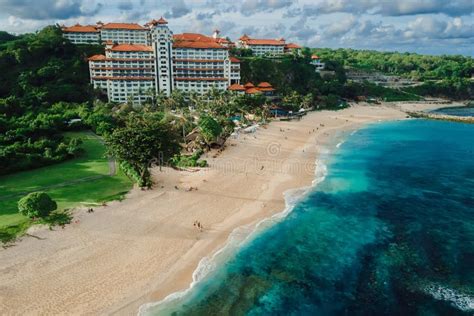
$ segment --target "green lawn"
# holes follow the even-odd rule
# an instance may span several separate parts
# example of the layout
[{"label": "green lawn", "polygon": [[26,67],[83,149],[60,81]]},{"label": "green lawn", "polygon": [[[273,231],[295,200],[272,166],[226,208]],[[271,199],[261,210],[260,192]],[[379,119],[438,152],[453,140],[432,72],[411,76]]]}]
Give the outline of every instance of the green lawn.
[{"label": "green lawn", "polygon": [[71,208],[78,205],[98,203],[119,198],[132,188],[132,183],[118,168],[115,176],[109,176],[109,169],[108,162],[104,155],[105,148],[98,138],[90,132],[73,132],[65,136],[82,137],[85,153],[78,158],[42,168],[17,173],[0,177],[0,234],[23,230],[30,225],[29,219],[19,214],[17,210],[17,202],[26,192],[39,191],[46,191],[58,204],[58,209]]}]

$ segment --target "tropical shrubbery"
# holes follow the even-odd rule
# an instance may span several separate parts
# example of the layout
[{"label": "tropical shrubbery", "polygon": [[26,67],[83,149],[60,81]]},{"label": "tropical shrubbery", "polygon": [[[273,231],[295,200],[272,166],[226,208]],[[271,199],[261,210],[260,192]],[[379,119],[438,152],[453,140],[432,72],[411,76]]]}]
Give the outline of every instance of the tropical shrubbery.
[{"label": "tropical shrubbery", "polygon": [[199,118],[198,126],[204,141],[209,145],[212,141],[214,141],[220,136],[222,132],[222,128],[216,120],[209,116],[205,115]]},{"label": "tropical shrubbery", "polygon": [[207,161],[205,160],[199,160],[199,159],[203,153],[202,149],[197,151],[190,155],[185,155],[179,154],[174,156],[171,160],[172,167],[173,166],[178,168],[195,167],[207,167]]},{"label": "tropical shrubbery", "polygon": [[122,161],[127,162],[129,168],[133,170],[133,174],[138,174],[140,178],[139,184],[143,187],[150,187],[152,184],[149,169],[153,164],[162,164],[170,159],[180,151],[179,142],[179,135],[176,129],[161,120],[157,120],[153,113],[131,113],[128,117],[125,126],[115,128],[112,133],[106,135],[106,141],[108,154]]},{"label": "tropical shrubbery", "polygon": [[303,96],[311,93],[315,101],[320,95],[325,95],[327,90],[334,90],[340,92],[343,85],[346,79],[344,72],[340,64],[334,63],[335,76],[328,78],[322,78],[311,64],[310,52],[307,51],[302,57],[292,56],[286,56],[276,60],[260,57],[242,58],[241,67],[241,72],[242,82],[245,83],[249,81],[255,84],[262,82],[270,82],[277,90],[279,94],[284,95],[291,94],[295,92]]},{"label": "tropical shrubbery", "polygon": [[80,139],[63,137],[65,131],[77,130],[89,128],[101,135],[108,133],[116,126],[117,120],[112,111],[112,106],[98,101],[93,104],[87,102],[80,104],[62,102],[31,108],[26,105],[24,101],[13,96],[0,100],[0,175],[18,171],[32,169],[76,157],[82,153]]}]

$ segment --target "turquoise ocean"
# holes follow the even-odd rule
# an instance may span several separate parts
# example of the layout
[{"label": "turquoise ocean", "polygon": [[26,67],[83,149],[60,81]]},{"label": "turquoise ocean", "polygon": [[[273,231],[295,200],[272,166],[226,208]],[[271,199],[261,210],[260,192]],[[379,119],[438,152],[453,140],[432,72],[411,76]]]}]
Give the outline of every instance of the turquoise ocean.
[{"label": "turquoise ocean", "polygon": [[458,107],[442,108],[432,111],[434,113],[450,115],[457,116],[471,117],[474,116],[474,106],[470,106],[468,107],[464,106],[460,106]]},{"label": "turquoise ocean", "polygon": [[178,293],[161,303],[144,306],[140,313],[148,315],[474,315],[474,125],[449,122],[421,120],[405,120],[373,124],[347,135],[323,157],[327,172],[325,179],[295,200],[289,200],[291,204],[287,212],[264,223],[245,242],[241,239],[221,255],[202,263],[199,270],[204,276],[187,291]]}]

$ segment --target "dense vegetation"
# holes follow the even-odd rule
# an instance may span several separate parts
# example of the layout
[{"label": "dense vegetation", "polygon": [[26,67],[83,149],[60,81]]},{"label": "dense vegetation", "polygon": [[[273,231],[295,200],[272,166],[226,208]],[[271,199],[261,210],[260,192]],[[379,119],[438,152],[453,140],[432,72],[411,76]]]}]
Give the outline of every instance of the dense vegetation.
[{"label": "dense vegetation", "polygon": [[77,106],[65,102],[90,102],[95,96],[89,84],[87,64],[85,58],[88,54],[98,51],[101,47],[91,46],[85,46],[80,48],[63,39],[59,27],[50,26],[35,34],[27,34],[20,37],[9,36],[4,33],[0,34],[0,169],[0,175],[16,171],[29,169],[53,163],[77,156],[80,152],[80,141],[73,139],[67,139],[62,136],[62,132],[68,128],[68,121],[79,117],[77,111]]},{"label": "dense vegetation", "polygon": [[167,161],[180,152],[177,132],[162,120],[162,116],[154,113],[145,113],[141,114],[131,114],[127,120],[125,126],[117,128],[105,137],[109,155],[126,162],[130,165],[134,173],[138,173],[139,177],[139,183],[141,187],[152,187],[149,169],[153,164],[162,164]]},{"label": "dense vegetation", "polygon": [[443,80],[437,81],[425,81],[422,85],[411,87],[403,88],[406,92],[420,95],[425,96],[433,96],[444,97],[449,99],[460,100],[466,100],[474,98],[474,80],[469,79],[465,78],[448,78]]},{"label": "dense vegetation", "polygon": [[345,66],[359,69],[363,69],[371,71],[379,71],[383,73],[403,76],[419,80],[440,80],[448,78],[470,78],[474,73],[474,58],[458,55],[445,55],[439,56],[421,55],[414,53],[383,52],[364,50],[342,49],[314,49],[314,53],[326,60],[333,60]]},{"label": "dense vegetation", "polygon": [[392,89],[377,85],[373,83],[368,82],[360,83],[352,82],[348,82],[344,87],[343,96],[348,99],[356,99],[361,96],[369,96],[376,99],[381,99],[388,102],[405,101],[417,101],[423,99],[415,92],[411,93],[406,91],[396,89]]},{"label": "dense vegetation", "polygon": [[[288,56],[272,60],[267,58],[257,57],[242,57],[242,81],[257,83],[263,81],[271,82],[282,97],[280,105],[291,110],[298,110],[299,106],[308,107],[314,106],[320,108],[335,108],[341,104],[341,98],[354,99],[359,96],[368,96],[389,101],[402,101],[417,100],[421,98],[414,92],[408,92],[395,89],[385,88],[368,82],[364,83],[356,83],[348,82],[345,74],[344,63],[337,59],[325,59],[326,69],[334,72],[334,74],[321,77],[310,63],[312,52],[306,48],[301,56]],[[297,109],[291,105],[298,105]]]},{"label": "dense vegetation", "polygon": [[342,49],[314,49],[313,52],[319,56],[325,61],[337,62],[347,68],[369,71],[378,71],[385,74],[395,75],[423,82],[423,84],[417,86],[404,89],[406,92],[426,96],[442,97],[460,100],[468,99],[474,97],[474,81],[470,80],[474,73],[474,59],[470,57],[458,55],[445,55],[439,56],[421,55],[414,53],[380,52],[364,50]]},{"label": "dense vegetation", "polygon": [[10,34],[9,33],[4,31],[0,31],[0,45],[9,41],[11,41],[17,39],[18,37],[14,35]]}]

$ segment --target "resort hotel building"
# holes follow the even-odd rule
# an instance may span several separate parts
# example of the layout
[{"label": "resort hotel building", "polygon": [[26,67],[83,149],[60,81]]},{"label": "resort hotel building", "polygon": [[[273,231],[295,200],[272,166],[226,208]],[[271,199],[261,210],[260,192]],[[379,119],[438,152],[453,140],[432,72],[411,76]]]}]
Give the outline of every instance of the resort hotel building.
[{"label": "resort hotel building", "polygon": [[145,45],[149,45],[149,30],[141,25],[134,23],[111,23],[103,24],[99,23],[101,42],[105,42],[110,41],[120,43],[138,44]]},{"label": "resort hotel building", "polygon": [[229,55],[228,47],[231,43],[227,40],[219,37],[217,31],[211,36],[193,33],[173,34],[168,26],[168,22],[162,18],[149,22],[143,27],[137,24],[129,24],[117,23],[101,24],[95,27],[74,26],[69,28],[64,28],[64,37],[69,38],[72,42],[79,43],[82,38],[92,38],[90,33],[99,34],[99,41],[105,44],[105,55],[95,55],[89,58],[90,75],[93,86],[106,92],[109,100],[113,102],[126,102],[141,103],[156,94],[163,94],[168,96],[175,90],[186,92],[203,94],[212,89],[225,90],[234,83],[240,83],[240,61],[236,58]]},{"label": "resort hotel building", "polygon": [[241,37],[240,37],[237,43],[237,47],[252,50],[253,54],[259,56],[267,55],[272,56],[276,56],[281,55],[287,53],[292,53],[294,52],[299,53],[301,50],[301,46],[293,43],[286,43],[285,39],[282,38],[278,39],[257,39],[251,38],[245,34]]},{"label": "resort hotel building", "polygon": [[79,24],[69,27],[62,26],[63,36],[75,44],[99,44],[110,40],[111,41],[119,43],[128,43],[148,45],[149,43],[149,29],[138,24],[134,23],[110,23],[104,24],[98,21],[96,25],[86,25],[84,26]]},{"label": "resort hotel building", "polygon": [[62,29],[63,33],[63,37],[69,39],[72,43],[77,44],[96,44],[100,43],[100,31],[97,26],[89,25],[84,25],[77,24],[70,27],[63,27]]},{"label": "resort hotel building", "polygon": [[[94,25],[63,27],[63,36],[76,44],[100,43],[105,45],[105,53],[89,57],[89,70],[92,85],[107,94],[109,101],[141,103],[155,95],[162,94],[168,96],[174,91],[203,94],[213,89],[235,91],[248,94],[273,94],[273,88],[266,83],[249,90],[240,85],[240,60],[229,55],[229,49],[236,46],[229,39],[220,37],[220,32],[216,29],[212,36],[192,33],[173,34],[165,19],[153,20],[143,26],[133,23],[98,23]],[[287,44],[285,40],[251,39],[245,35],[239,39],[237,46],[252,49],[255,55],[276,55],[299,52],[302,47],[291,43]]]}]

